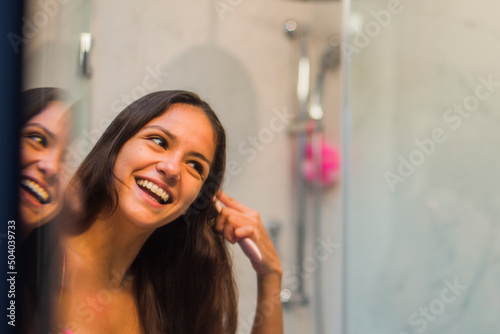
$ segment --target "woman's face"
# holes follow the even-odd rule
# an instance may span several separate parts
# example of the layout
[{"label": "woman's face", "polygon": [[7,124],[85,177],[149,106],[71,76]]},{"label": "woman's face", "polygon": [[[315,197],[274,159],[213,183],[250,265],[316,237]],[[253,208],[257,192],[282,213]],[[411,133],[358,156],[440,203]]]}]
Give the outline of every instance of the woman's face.
[{"label": "woman's face", "polygon": [[62,205],[62,190],[59,174],[61,170],[62,158],[67,143],[69,122],[68,115],[68,106],[61,102],[53,101],[43,111],[32,118],[25,124],[21,131],[21,163],[20,208],[21,218],[29,230],[52,219],[58,212]]},{"label": "woman's face", "polygon": [[127,221],[131,222],[137,226],[147,229],[160,227],[182,215],[196,198],[210,170],[215,151],[216,142],[212,125],[202,109],[194,106],[183,104],[174,104],[161,116],[151,121],[134,136],[126,142],[118,154],[114,169],[115,175],[118,179],[117,183],[118,195],[118,207],[114,214]]}]

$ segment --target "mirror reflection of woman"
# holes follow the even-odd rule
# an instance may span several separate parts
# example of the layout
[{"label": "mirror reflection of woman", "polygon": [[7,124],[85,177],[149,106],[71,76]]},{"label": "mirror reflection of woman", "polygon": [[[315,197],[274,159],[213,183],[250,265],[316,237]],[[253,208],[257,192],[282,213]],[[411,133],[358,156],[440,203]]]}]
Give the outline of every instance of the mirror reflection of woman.
[{"label": "mirror reflection of woman", "polygon": [[56,88],[33,88],[22,93],[22,120],[20,156],[20,214],[23,225],[23,235],[27,236],[32,230],[54,218],[59,212],[62,206],[62,186],[60,177],[63,157],[68,139],[69,113],[69,107],[64,101],[64,92]]},{"label": "mirror reflection of woman", "polygon": [[[225,132],[215,114],[207,104],[192,93],[182,91],[154,92],[131,104],[112,122],[75,174],[74,183],[81,211],[79,216],[69,215],[61,239],[62,250],[61,279],[56,325],[63,333],[235,333],[237,328],[237,294],[232,272],[231,260],[225,240],[234,243],[245,238],[252,240],[262,254],[262,260],[251,262],[258,276],[257,314],[253,333],[282,333],[283,329],[279,296],[282,272],[278,256],[257,213],[221,192],[225,163]],[[224,205],[221,212],[216,211],[215,197]]]}]

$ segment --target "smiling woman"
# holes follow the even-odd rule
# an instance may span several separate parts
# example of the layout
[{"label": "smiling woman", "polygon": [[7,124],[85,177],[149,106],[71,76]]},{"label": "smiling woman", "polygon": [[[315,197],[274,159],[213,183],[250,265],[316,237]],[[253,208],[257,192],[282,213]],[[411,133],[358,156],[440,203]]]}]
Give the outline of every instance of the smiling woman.
[{"label": "smiling woman", "polygon": [[35,228],[51,220],[60,210],[62,206],[62,187],[60,177],[62,158],[67,143],[69,119],[69,106],[63,102],[65,92],[56,88],[35,88],[22,93],[22,126],[21,133],[20,188],[20,212],[23,223],[24,236]]},{"label": "smiling woman", "polygon": [[[61,286],[57,289],[60,299],[55,322],[58,331],[80,333],[235,333],[237,328],[237,298],[230,257],[225,239],[233,244],[247,238],[260,250],[262,257],[251,261],[258,275],[258,316],[253,333],[282,333],[282,320],[279,296],[282,272],[278,256],[257,213],[220,192],[225,163],[225,132],[217,117],[210,107],[195,94],[183,91],[165,91],[150,94],[138,100],[123,110],[111,124],[77,171],[73,180],[73,199],[80,204],[71,207],[61,235],[62,266]],[[215,204],[217,198],[226,206],[219,211]]]},{"label": "smiling woman", "polygon": [[114,174],[121,184],[118,190],[119,207],[124,214],[128,214],[127,221],[132,221],[147,227],[159,227],[165,224],[165,219],[172,220],[180,216],[196,198],[209,174],[217,139],[221,134],[216,135],[208,118],[200,107],[184,104],[173,104],[165,114],[152,120],[124,145],[117,157],[114,170]]}]

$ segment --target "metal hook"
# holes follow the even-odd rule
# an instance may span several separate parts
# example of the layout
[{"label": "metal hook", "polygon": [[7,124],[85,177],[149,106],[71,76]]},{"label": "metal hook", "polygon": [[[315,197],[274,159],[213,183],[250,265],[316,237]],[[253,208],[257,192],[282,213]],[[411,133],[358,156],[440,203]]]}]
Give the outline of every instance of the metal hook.
[{"label": "metal hook", "polygon": [[80,50],[79,61],[81,73],[82,73],[84,77],[89,78],[91,77],[92,73],[92,69],[90,68],[89,61],[89,54],[91,50],[92,46],[92,35],[89,33],[81,33],[80,36]]}]

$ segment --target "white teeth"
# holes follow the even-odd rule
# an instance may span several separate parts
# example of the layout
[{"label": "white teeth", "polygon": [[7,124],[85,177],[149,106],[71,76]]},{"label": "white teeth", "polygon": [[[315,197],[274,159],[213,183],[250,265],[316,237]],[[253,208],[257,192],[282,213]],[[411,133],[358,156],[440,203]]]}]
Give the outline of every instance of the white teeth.
[{"label": "white teeth", "polygon": [[48,200],[49,196],[46,190],[38,184],[35,182],[31,180],[24,179],[23,181],[22,179],[22,184],[28,187],[40,197],[44,202]]},{"label": "white teeth", "polygon": [[165,202],[170,198],[170,195],[165,191],[157,185],[152,182],[145,180],[136,180],[137,184],[140,186],[148,189],[153,193],[157,195]]}]

